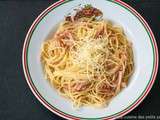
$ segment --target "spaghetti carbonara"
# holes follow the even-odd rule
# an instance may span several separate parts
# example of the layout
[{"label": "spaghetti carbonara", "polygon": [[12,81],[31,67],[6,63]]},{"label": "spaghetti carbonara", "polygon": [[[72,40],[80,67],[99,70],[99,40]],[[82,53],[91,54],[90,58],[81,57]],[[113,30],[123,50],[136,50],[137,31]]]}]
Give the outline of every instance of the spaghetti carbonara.
[{"label": "spaghetti carbonara", "polygon": [[74,16],[67,16],[63,22],[59,26],[57,30],[53,35],[51,39],[44,41],[41,51],[41,60],[46,78],[54,87],[62,95],[68,98],[72,101],[74,106],[78,107],[83,106],[103,106],[108,104],[114,96],[118,94],[123,88],[127,86],[128,80],[132,73],[134,65],[133,60],[132,44],[128,40],[124,33],[122,27],[115,26],[111,23],[107,21],[102,19],[102,13],[100,10],[89,5],[88,5],[78,10]]}]

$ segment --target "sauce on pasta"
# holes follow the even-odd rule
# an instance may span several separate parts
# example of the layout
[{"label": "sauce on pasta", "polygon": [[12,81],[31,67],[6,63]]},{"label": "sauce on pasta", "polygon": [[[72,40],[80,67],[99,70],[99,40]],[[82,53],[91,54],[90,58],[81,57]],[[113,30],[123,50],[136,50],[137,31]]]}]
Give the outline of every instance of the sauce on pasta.
[{"label": "sauce on pasta", "polygon": [[122,27],[115,26],[111,23],[103,19],[99,19],[103,15],[100,10],[88,5],[78,10],[74,16],[67,16],[63,22],[61,22],[57,30],[53,35],[51,39],[47,40],[42,44],[41,55],[41,60],[46,78],[58,91],[62,95],[68,98],[72,101],[74,106],[78,107],[83,106],[104,106],[108,104],[114,96],[118,94],[123,88],[127,86],[128,80],[133,72],[134,64],[133,59],[132,44],[128,40],[124,33]]}]

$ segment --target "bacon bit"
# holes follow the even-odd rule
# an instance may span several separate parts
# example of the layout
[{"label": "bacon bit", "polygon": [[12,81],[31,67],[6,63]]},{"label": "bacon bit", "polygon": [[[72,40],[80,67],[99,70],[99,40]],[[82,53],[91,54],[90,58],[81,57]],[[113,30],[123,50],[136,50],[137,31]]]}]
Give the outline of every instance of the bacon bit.
[{"label": "bacon bit", "polygon": [[104,33],[104,27],[101,28],[103,29],[98,30],[96,33],[95,38],[99,38],[98,37],[103,35]]},{"label": "bacon bit", "polygon": [[78,82],[73,85],[72,84],[72,89],[71,87],[72,91],[77,91],[75,92],[82,91],[83,91],[87,89],[90,85],[90,83],[85,81],[81,81],[83,82]]},{"label": "bacon bit", "polygon": [[62,31],[64,32],[60,32],[56,34],[56,37],[59,39],[68,39],[69,37],[68,38],[69,32],[67,31]]},{"label": "bacon bit", "polygon": [[[90,85],[90,83],[86,81],[81,81],[83,82],[78,82],[73,84],[73,86],[72,84],[70,89],[72,89],[70,90],[74,92],[78,92],[86,90]],[[63,86],[64,90],[69,90],[69,86],[70,85],[66,84]]]},{"label": "bacon bit", "polygon": [[64,84],[63,88],[66,90],[68,90],[69,87],[68,84]]},{"label": "bacon bit", "polygon": [[104,67],[108,69],[110,69],[114,67],[115,66],[114,63],[109,62],[111,61],[107,61],[104,63]]},{"label": "bacon bit", "polygon": [[72,22],[72,20],[71,16],[68,16],[64,19],[67,21]]},{"label": "bacon bit", "polygon": [[71,33],[67,31],[64,31],[56,34],[56,40],[57,38],[60,42],[62,47],[63,46],[67,46],[70,47],[74,44],[74,40]]},{"label": "bacon bit", "polygon": [[113,74],[120,70],[120,68],[121,67],[117,66],[110,70],[111,72],[109,73]]},{"label": "bacon bit", "polygon": [[97,17],[102,15],[102,12],[98,9],[91,6],[92,7],[84,7],[82,10],[78,11],[74,17],[74,20],[77,20],[83,17],[92,17],[93,16]]},{"label": "bacon bit", "polygon": [[71,17],[70,15],[65,17],[65,20],[71,22],[75,21],[83,17],[88,17],[89,18],[95,16],[96,17],[104,15],[103,14],[99,9],[95,8],[90,5],[86,5],[85,7],[80,10],[75,9],[77,10],[77,14],[76,12],[75,17],[74,15],[72,19],[72,15]]},{"label": "bacon bit", "polygon": [[123,74],[122,70],[121,72],[120,70],[118,73],[118,79],[117,77],[118,84],[117,85],[116,92],[117,94],[120,90],[120,85],[122,80]]},{"label": "bacon bit", "polygon": [[119,56],[122,60],[126,61],[127,59],[127,54],[125,53],[120,53]]},{"label": "bacon bit", "polygon": [[107,84],[103,84],[99,89],[100,92],[107,92],[112,91],[113,88]]}]

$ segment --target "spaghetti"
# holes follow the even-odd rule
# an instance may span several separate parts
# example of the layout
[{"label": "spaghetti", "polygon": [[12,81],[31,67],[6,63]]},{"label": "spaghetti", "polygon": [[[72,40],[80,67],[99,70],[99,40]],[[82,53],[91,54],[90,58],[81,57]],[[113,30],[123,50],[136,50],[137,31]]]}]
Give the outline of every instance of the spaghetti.
[{"label": "spaghetti", "polygon": [[118,94],[123,88],[127,86],[128,80],[132,74],[134,65],[133,59],[132,44],[128,40],[124,33],[122,27],[115,26],[111,23],[102,19],[97,18],[102,16],[102,12],[99,10],[90,6],[86,6],[80,10],[78,10],[76,16],[67,16],[64,22],[61,23],[58,29],[51,39],[44,42],[42,46],[41,53],[41,59],[46,77],[54,87],[58,90],[60,94],[72,100],[74,105],[77,107],[89,105],[94,106],[104,106],[108,104],[114,96]]}]

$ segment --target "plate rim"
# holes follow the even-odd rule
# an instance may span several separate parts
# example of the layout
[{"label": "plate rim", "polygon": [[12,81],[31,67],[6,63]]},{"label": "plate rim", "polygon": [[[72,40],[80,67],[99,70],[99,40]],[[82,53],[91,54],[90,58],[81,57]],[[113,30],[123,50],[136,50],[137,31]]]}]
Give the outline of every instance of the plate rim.
[{"label": "plate rim", "polygon": [[130,105],[126,108],[122,110],[121,111],[109,116],[96,118],[85,118],[74,116],[64,112],[53,106],[45,100],[43,96],[39,93],[34,84],[30,75],[28,67],[28,63],[27,59],[28,53],[28,48],[31,37],[36,27],[45,16],[51,11],[57,7],[73,0],[59,0],[51,5],[42,12],[35,20],[29,29],[25,38],[24,45],[23,44],[22,59],[23,69],[27,83],[30,88],[32,92],[39,101],[48,109],[52,112],[64,118],[68,119],[113,119],[121,117],[125,115],[131,111],[139,105],[144,99],[148,94],[152,87],[156,78],[157,73],[158,69],[158,65],[159,57],[158,50],[155,38],[153,33],[147,22],[145,20],[136,10],[124,2],[120,0],[107,0],[105,1],[109,1],[118,5],[121,7],[125,8],[128,12],[132,13],[142,24],[150,38],[151,44],[152,44],[153,56],[154,56],[153,60],[154,64],[151,76],[150,75],[150,79],[145,89],[135,101]]}]

